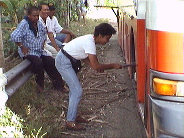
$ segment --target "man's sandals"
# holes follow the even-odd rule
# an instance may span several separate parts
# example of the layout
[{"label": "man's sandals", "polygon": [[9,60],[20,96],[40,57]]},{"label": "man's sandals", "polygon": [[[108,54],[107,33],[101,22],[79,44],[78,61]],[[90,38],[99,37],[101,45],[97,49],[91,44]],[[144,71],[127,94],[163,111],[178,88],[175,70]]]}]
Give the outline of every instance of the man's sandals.
[{"label": "man's sandals", "polygon": [[81,130],[85,130],[87,129],[78,123],[87,123],[91,122],[87,120],[80,116],[77,116],[76,120],[74,121],[76,122],[71,121],[67,121],[66,124],[66,128],[70,130],[74,130],[77,131]]}]

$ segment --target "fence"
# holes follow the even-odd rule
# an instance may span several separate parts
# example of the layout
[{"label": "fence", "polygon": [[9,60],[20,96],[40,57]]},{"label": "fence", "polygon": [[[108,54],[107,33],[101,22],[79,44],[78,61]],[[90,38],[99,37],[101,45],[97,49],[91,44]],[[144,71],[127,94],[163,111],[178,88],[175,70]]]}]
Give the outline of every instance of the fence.
[{"label": "fence", "polygon": [[25,60],[7,72],[3,74],[2,68],[0,68],[0,114],[2,114],[5,107],[6,102],[11,95],[16,92],[18,88],[19,88],[33,75],[30,70],[30,61],[26,60]]}]

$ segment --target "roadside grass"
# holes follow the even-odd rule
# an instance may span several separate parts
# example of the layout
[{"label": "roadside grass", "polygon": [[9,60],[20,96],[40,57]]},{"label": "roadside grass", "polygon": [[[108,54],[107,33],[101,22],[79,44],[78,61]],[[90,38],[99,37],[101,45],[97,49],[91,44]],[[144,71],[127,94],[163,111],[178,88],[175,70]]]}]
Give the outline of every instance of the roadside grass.
[{"label": "roadside grass", "polygon": [[23,129],[22,131],[23,126],[22,124],[23,120],[14,113],[8,108],[7,107],[4,114],[0,116],[0,137],[22,137],[23,135]]},{"label": "roadside grass", "polygon": [[3,44],[4,48],[3,46],[4,52],[4,56],[7,57],[11,55],[9,54],[13,54],[17,49],[17,46],[11,41],[10,40],[10,34],[15,28],[16,27],[11,24],[13,23],[2,23],[2,35],[3,39],[2,37],[3,41]]},{"label": "roadside grass", "polygon": [[[3,127],[12,127],[12,126],[20,131],[21,135],[16,137],[21,137],[22,134],[25,137],[62,137],[62,131],[65,131],[65,126],[64,128],[66,114],[67,110],[68,100],[68,94],[64,94],[60,92],[53,91],[52,88],[50,80],[47,77],[45,80],[45,86],[46,91],[43,93],[37,93],[36,90],[34,78],[33,76],[29,81],[24,84],[16,93],[11,96],[7,102],[7,108],[6,112],[11,112],[11,114],[6,115],[2,117],[1,117],[0,121],[4,124]],[[72,22],[70,27],[69,29],[77,36],[85,35],[86,34],[93,33],[94,29],[94,27],[100,23],[105,22],[107,22],[107,20],[100,20],[102,19],[96,20],[88,19],[85,26],[82,22]],[[2,120],[6,120],[8,122],[12,122],[12,116],[13,116],[17,117],[19,121],[18,125],[12,125],[11,123],[7,123]],[[0,137],[5,137],[5,135],[1,134],[1,130],[0,132]]]}]

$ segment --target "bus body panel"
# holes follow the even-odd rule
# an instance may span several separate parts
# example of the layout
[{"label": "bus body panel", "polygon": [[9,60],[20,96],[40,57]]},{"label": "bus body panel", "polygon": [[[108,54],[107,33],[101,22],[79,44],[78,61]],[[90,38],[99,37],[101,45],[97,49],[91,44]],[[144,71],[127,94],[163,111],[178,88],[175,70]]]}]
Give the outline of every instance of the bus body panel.
[{"label": "bus body panel", "polygon": [[150,52],[150,67],[155,70],[163,72],[174,73],[184,73],[183,55],[184,51],[183,46],[183,33],[177,33],[161,31],[149,30],[147,30],[147,39],[148,37],[147,44],[148,45]]},{"label": "bus body panel", "polygon": [[154,136],[151,136],[156,138],[167,137],[184,137],[184,109],[184,103],[179,103],[171,101],[167,101],[153,98],[154,97],[149,96],[149,99],[151,104],[150,108],[152,113],[153,122],[153,126]]},{"label": "bus body panel", "polygon": [[145,93],[146,73],[146,64],[145,51],[146,53],[145,44],[145,20],[143,19],[137,19],[137,33],[135,39],[137,36],[136,49],[136,62],[137,60],[136,65],[137,63],[136,70],[137,74],[136,75],[137,79],[136,77],[137,85],[137,98],[138,102],[139,102],[143,103],[144,101],[145,94],[144,91]]}]

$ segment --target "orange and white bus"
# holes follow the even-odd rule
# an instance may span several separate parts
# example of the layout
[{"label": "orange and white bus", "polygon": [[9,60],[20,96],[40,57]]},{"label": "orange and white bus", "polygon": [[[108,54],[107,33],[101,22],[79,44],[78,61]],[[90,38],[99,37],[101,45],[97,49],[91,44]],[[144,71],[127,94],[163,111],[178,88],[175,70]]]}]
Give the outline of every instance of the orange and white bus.
[{"label": "orange and white bus", "polygon": [[184,137],[184,18],[182,15],[184,12],[184,0],[125,0],[122,6],[119,7],[119,16],[118,39],[127,64],[136,63],[136,66],[128,67],[128,71],[131,78],[135,79],[137,87],[137,104],[149,138],[179,138]]}]

